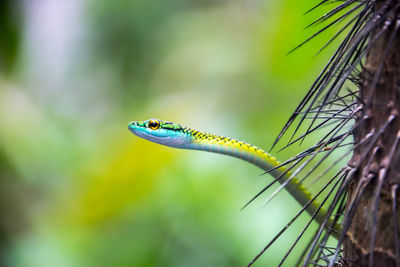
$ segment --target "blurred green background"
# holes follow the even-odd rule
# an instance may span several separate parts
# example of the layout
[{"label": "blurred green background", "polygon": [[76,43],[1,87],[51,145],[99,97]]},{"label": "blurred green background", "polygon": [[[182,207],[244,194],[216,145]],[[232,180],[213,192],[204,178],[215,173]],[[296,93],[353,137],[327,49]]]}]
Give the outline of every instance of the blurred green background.
[{"label": "blurred green background", "polygon": [[[176,150],[141,140],[127,131],[129,121],[156,118],[178,122],[189,127],[236,138],[269,149],[280,130],[328,58],[330,49],[315,57],[316,52],[328,40],[321,37],[288,56],[287,52],[317,30],[302,30],[324,12],[324,8],[303,16],[316,2],[288,0],[197,1],[171,0],[69,0],[59,1],[45,0],[29,1],[1,0],[0,5],[0,177],[0,232],[1,266],[242,266],[247,264],[290,219],[301,207],[284,191],[263,209],[265,195],[244,210],[239,209],[272,179],[250,164],[231,158],[210,153]],[[278,263],[310,217],[304,215],[287,233],[262,256],[255,266],[272,266]],[[307,239],[302,240],[286,263],[288,267],[293,265]],[[282,160],[296,152],[289,149],[275,155]]]}]

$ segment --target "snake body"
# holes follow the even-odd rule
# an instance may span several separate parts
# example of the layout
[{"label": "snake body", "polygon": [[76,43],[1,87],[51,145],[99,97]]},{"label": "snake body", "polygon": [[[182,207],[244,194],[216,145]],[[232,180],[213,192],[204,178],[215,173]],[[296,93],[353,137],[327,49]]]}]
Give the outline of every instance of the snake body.
[{"label": "snake body", "polygon": [[[300,205],[304,206],[308,205],[305,209],[312,217],[316,213],[314,218],[320,225],[327,219],[327,212],[314,200],[312,195],[292,173],[285,167],[274,157],[260,148],[250,144],[230,138],[202,132],[182,126],[179,124],[155,119],[151,119],[146,121],[139,121],[131,122],[128,127],[131,132],[140,137],[156,143],[176,148],[206,151],[223,154],[239,158],[255,165],[265,171],[267,171],[281,184],[286,183],[285,188],[296,200]],[[334,231],[331,233],[337,237],[342,227],[338,224],[334,224],[333,219],[329,217],[328,225],[333,226]]]}]

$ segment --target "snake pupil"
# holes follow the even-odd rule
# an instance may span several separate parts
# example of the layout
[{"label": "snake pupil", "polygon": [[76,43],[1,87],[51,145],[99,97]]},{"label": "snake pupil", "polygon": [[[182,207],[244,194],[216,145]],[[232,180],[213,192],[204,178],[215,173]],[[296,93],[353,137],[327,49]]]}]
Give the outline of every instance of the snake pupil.
[{"label": "snake pupil", "polygon": [[160,127],[160,123],[159,122],[155,120],[151,120],[148,125],[150,129],[155,130],[159,128]]}]

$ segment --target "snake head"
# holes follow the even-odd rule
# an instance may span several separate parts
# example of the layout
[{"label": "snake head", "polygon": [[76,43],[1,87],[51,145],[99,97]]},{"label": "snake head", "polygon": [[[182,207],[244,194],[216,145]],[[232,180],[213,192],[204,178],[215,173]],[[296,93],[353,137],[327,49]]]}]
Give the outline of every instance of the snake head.
[{"label": "snake head", "polygon": [[160,144],[172,147],[184,148],[192,142],[192,139],[188,132],[185,128],[178,124],[157,119],[150,119],[145,121],[134,121],[129,124],[128,129],[134,134],[144,139]]}]

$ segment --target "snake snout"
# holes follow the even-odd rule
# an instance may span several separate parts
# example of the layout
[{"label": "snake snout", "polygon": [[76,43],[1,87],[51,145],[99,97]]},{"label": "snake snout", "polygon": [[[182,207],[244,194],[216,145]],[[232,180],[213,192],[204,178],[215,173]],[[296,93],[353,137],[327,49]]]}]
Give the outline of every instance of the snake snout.
[{"label": "snake snout", "polygon": [[134,130],[138,124],[137,123],[136,121],[132,121],[134,122],[130,122],[128,125],[128,129],[133,133],[134,133]]}]

